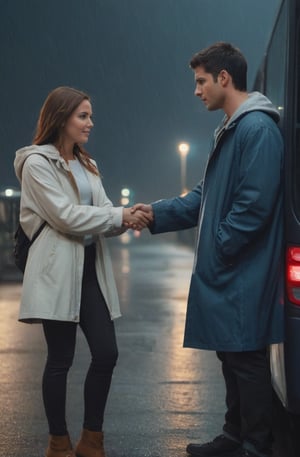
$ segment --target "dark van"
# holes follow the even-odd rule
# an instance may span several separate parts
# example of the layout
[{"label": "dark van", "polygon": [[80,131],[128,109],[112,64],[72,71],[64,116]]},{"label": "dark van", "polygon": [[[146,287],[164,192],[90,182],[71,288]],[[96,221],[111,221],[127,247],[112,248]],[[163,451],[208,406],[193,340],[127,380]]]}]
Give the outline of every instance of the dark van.
[{"label": "dark van", "polygon": [[275,25],[271,37],[264,60],[256,79],[255,88],[266,94],[278,108],[281,113],[281,127],[285,142],[285,222],[285,246],[286,260],[285,269],[286,279],[284,300],[286,333],[284,345],[278,345],[271,348],[272,371],[274,391],[276,392],[274,410],[274,426],[276,446],[276,456],[285,457],[300,457],[300,451],[300,0],[282,0]]}]

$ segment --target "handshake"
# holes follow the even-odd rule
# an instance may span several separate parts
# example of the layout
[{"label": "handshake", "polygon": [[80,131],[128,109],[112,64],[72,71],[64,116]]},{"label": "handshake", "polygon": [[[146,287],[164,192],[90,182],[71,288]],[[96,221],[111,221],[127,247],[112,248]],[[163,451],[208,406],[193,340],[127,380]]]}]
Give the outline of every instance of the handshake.
[{"label": "handshake", "polygon": [[153,218],[153,213],[152,206],[149,204],[138,203],[131,207],[125,208],[123,210],[123,226],[129,228],[140,231],[144,228],[149,226],[153,222],[154,216]]}]

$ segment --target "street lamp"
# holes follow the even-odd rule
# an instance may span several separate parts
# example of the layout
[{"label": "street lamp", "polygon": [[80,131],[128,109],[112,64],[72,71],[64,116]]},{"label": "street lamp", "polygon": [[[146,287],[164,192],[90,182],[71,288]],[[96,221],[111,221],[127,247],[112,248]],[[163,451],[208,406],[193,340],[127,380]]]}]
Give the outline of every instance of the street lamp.
[{"label": "street lamp", "polygon": [[178,150],[180,155],[181,165],[181,194],[184,195],[187,193],[186,178],[186,158],[189,152],[190,147],[188,143],[182,143],[178,144]]},{"label": "street lamp", "polygon": [[133,189],[128,187],[125,187],[121,189],[121,193],[120,202],[122,206],[132,206],[134,203],[134,193]]}]

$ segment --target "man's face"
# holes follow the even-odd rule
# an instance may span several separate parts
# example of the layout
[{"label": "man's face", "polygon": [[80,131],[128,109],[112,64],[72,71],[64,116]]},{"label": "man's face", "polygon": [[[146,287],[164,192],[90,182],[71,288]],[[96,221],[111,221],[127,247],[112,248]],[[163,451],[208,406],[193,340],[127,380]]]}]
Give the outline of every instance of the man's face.
[{"label": "man's face", "polygon": [[214,81],[212,74],[205,72],[204,68],[200,66],[195,68],[194,72],[196,87],[194,92],[196,96],[200,97],[203,102],[208,110],[211,111],[215,110],[222,109],[224,102],[225,94],[222,86],[220,83],[220,76],[218,76],[217,81]]}]

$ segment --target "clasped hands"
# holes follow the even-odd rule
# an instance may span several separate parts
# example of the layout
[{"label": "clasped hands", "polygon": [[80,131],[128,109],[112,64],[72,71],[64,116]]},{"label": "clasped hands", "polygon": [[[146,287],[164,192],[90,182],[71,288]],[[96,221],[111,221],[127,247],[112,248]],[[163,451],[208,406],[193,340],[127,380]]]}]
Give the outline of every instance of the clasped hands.
[{"label": "clasped hands", "polygon": [[132,206],[133,207],[128,207],[123,209],[123,224],[125,227],[140,231],[141,230],[146,227],[153,222],[153,214],[152,205],[148,204],[139,203]]}]

